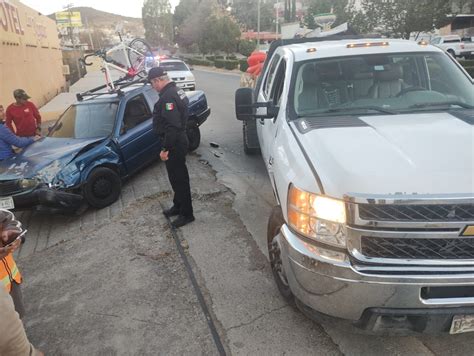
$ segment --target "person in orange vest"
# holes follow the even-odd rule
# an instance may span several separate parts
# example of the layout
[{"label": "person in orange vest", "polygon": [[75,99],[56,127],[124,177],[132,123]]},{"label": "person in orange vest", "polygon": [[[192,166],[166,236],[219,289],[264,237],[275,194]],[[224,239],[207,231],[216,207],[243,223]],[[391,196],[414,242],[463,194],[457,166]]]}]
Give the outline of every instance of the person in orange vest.
[{"label": "person in orange vest", "polygon": [[[9,292],[13,300],[16,310],[20,316],[20,319],[24,314],[24,309],[20,284],[22,281],[22,277],[14,259],[12,253],[18,249],[21,243],[21,239],[13,240],[22,232],[20,221],[15,220],[14,214],[7,210],[0,209],[0,221],[1,222],[0,231],[0,288],[5,288],[7,292]],[[12,244],[7,243],[14,240]]]}]

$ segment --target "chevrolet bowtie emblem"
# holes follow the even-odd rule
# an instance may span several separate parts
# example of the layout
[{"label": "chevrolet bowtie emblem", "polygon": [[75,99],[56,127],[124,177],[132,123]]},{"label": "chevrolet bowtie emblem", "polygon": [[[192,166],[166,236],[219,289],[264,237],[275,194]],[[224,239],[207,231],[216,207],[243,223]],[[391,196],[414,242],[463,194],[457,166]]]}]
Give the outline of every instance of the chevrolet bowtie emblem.
[{"label": "chevrolet bowtie emblem", "polygon": [[467,225],[469,226],[465,226],[467,227],[462,231],[461,236],[474,236],[474,225]]}]

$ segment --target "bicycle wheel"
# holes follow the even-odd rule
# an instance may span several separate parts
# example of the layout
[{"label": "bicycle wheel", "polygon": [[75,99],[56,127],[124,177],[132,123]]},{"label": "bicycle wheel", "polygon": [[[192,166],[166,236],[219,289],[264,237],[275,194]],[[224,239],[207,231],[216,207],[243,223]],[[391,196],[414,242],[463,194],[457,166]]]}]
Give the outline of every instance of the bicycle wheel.
[{"label": "bicycle wheel", "polygon": [[150,69],[155,66],[155,61],[153,53],[150,47],[144,39],[137,38],[132,40],[128,46],[129,48],[127,49],[128,57],[132,66],[131,70],[134,74],[140,77],[145,77]]}]

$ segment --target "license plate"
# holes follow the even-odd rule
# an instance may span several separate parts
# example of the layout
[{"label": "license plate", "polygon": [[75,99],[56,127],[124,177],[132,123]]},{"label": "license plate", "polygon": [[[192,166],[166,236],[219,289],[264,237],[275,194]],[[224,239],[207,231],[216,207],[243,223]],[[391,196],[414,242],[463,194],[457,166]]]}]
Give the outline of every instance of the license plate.
[{"label": "license plate", "polygon": [[0,209],[14,209],[14,202],[12,197],[8,197],[4,198],[0,198]]},{"label": "license plate", "polygon": [[474,315],[455,315],[453,318],[450,331],[450,334],[456,334],[474,331]]}]

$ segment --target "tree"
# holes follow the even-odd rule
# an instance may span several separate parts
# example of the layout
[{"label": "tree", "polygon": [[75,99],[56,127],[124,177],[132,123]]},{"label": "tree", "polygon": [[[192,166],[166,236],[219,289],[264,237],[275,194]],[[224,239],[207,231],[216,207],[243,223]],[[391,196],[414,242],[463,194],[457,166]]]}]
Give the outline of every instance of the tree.
[{"label": "tree", "polygon": [[247,40],[241,40],[239,43],[239,53],[247,57],[256,49],[256,43],[255,41]]},{"label": "tree", "polygon": [[356,27],[362,22],[366,21],[371,25],[365,27],[372,27],[389,36],[396,37],[409,38],[412,32],[429,32],[435,29],[446,25],[450,21],[447,15],[452,13],[452,2],[444,0],[362,0],[362,13],[355,14],[354,18],[358,20],[352,24]]},{"label": "tree", "polygon": [[142,10],[142,18],[145,31],[145,39],[153,46],[165,46],[171,44],[173,41],[173,18],[171,12],[171,8],[169,0],[145,0]]},{"label": "tree", "polygon": [[237,25],[228,15],[222,14],[213,14],[212,16],[208,17],[198,43],[201,52],[205,54],[208,53],[214,53],[220,51],[222,51],[228,54],[236,51],[240,35],[240,31]]},{"label": "tree", "polygon": [[[239,24],[246,30],[257,30],[258,4],[258,0],[234,0],[232,7],[232,14]],[[273,29],[274,23],[274,10],[272,2],[261,2],[260,7],[260,29],[263,31],[269,31]]]}]

